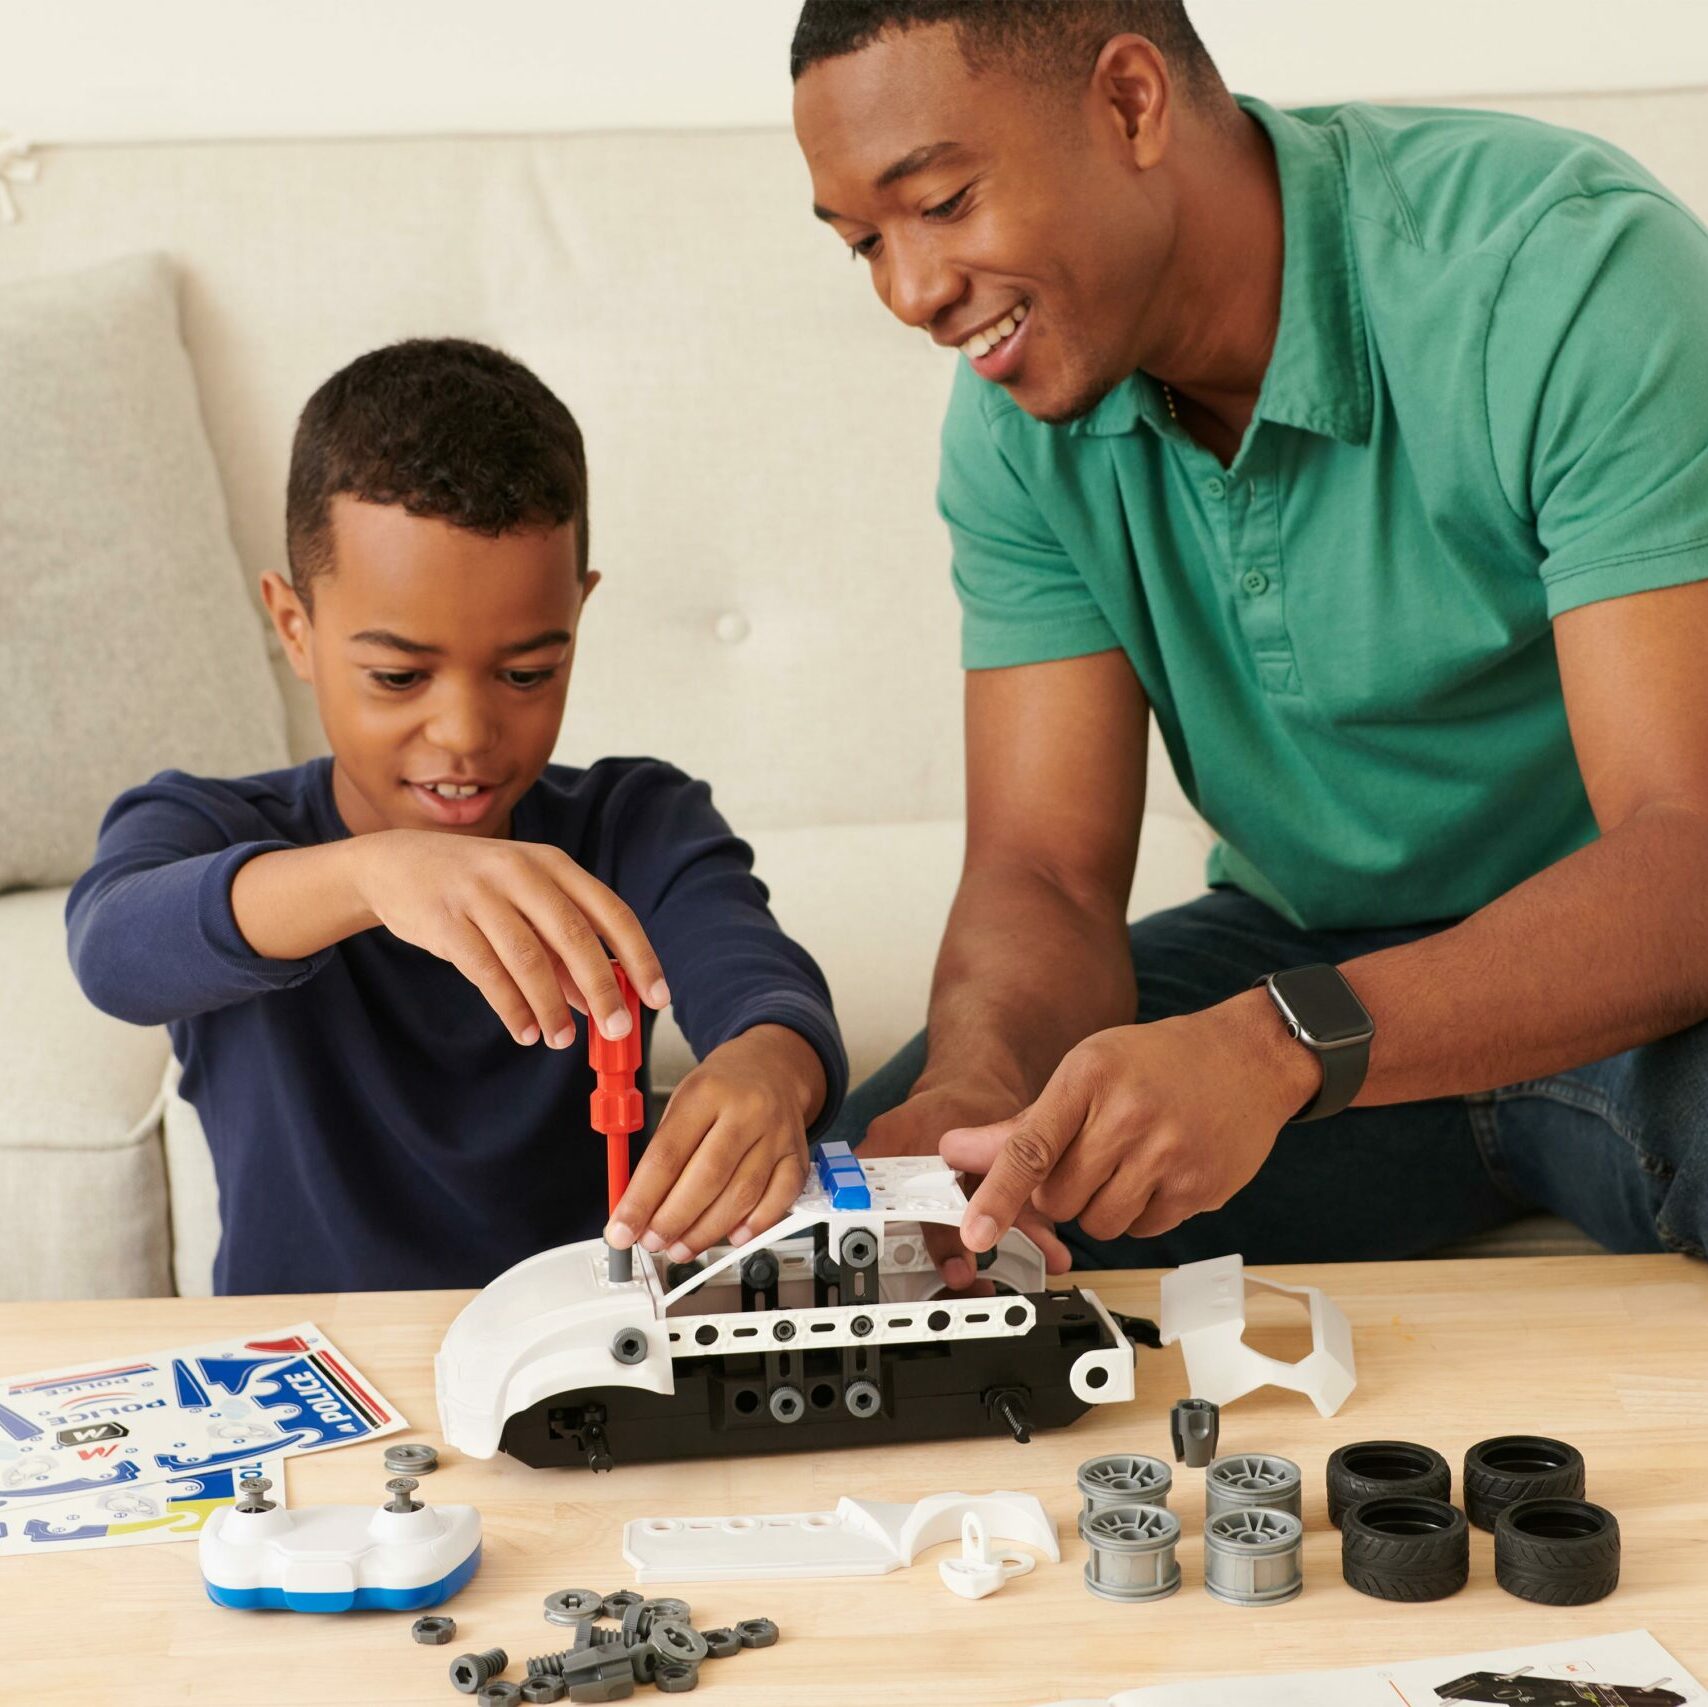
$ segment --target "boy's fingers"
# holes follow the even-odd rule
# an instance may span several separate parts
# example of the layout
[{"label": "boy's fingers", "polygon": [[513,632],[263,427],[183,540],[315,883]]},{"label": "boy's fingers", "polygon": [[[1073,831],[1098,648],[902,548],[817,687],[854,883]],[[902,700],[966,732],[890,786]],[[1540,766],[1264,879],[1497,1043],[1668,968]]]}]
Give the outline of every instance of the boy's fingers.
[{"label": "boy's fingers", "polygon": [[534,1014],[527,1000],[484,935],[466,920],[456,920],[451,925],[443,954],[480,991],[517,1043],[527,1045],[537,1041],[540,1034]]},{"label": "boy's fingers", "polygon": [[525,916],[508,903],[497,903],[470,913],[471,923],[484,936],[525,999],[545,1041],[553,1048],[564,1048],[573,1034],[573,1022],[554,968],[552,954]]},{"label": "boy's fingers", "polygon": [[559,957],[552,951],[552,959],[554,971],[567,1004],[578,1013],[585,1015],[589,1012],[586,998],[576,985]]},{"label": "boy's fingers", "polygon": [[532,868],[518,898],[531,927],[569,974],[569,979],[585,997],[590,1015],[606,1038],[626,1037],[631,1024],[628,1008],[618,988],[605,948],[589,919],[544,873]]},{"label": "boy's fingers", "polygon": [[660,962],[636,914],[616,893],[566,857],[561,887],[593,926],[628,975],[631,984],[647,1006],[660,1010],[670,1003],[670,994]]},{"label": "boy's fingers", "polygon": [[[658,1211],[711,1126],[711,1111],[699,1108],[698,1099],[680,1092],[672,1098],[608,1224],[608,1232],[620,1226],[628,1236],[619,1243],[633,1243],[652,1227]],[[657,1248],[657,1241],[649,1241],[649,1248]]]},{"label": "boy's fingers", "polygon": [[[649,1227],[665,1248],[671,1247],[699,1220],[738,1177],[752,1176],[755,1165],[750,1159],[756,1148],[754,1133],[718,1119],[681,1168],[663,1203],[655,1210]],[[752,1179],[752,1196],[745,1208],[756,1203],[770,1169],[768,1165]]]},{"label": "boy's fingers", "polygon": [[740,1225],[753,1226],[776,1173],[763,1146],[749,1150],[724,1188],[693,1225],[680,1234],[669,1254],[678,1261],[696,1255],[724,1240]]},{"label": "boy's fingers", "polygon": [[776,1163],[759,1201],[729,1232],[730,1242],[741,1245],[769,1230],[791,1210],[799,1196],[806,1179],[807,1168],[799,1153],[793,1152]]}]

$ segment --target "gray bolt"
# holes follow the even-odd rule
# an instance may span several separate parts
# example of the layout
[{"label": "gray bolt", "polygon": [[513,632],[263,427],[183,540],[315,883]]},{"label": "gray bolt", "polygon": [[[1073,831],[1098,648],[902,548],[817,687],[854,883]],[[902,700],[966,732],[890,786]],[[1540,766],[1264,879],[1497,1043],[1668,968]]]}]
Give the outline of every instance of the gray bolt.
[{"label": "gray bolt", "polygon": [[644,1360],[647,1354],[647,1338],[643,1331],[634,1327],[626,1327],[619,1330],[612,1339],[611,1350],[613,1357],[621,1364],[634,1365]]},{"label": "gray bolt", "polygon": [[473,1694],[507,1667],[509,1658],[503,1649],[496,1648],[477,1653],[464,1653],[450,1664],[450,1680],[460,1693]]},{"label": "gray bolt", "polygon": [[607,1245],[607,1278],[611,1284],[625,1284],[633,1281],[633,1255],[631,1247],[617,1248]]},{"label": "gray bolt", "polygon": [[396,1513],[407,1513],[423,1509],[422,1503],[410,1497],[418,1485],[417,1481],[410,1477],[398,1477],[387,1482],[386,1487],[395,1496],[383,1509]]},{"label": "gray bolt", "polygon": [[789,1385],[782,1385],[772,1390],[769,1400],[769,1409],[774,1419],[780,1423],[791,1424],[799,1421],[805,1412],[805,1401],[799,1389]]},{"label": "gray bolt", "polygon": [[877,1258],[879,1247],[873,1235],[868,1230],[856,1228],[847,1233],[842,1239],[839,1249],[840,1260],[849,1267],[865,1268]]},{"label": "gray bolt", "polygon": [[876,1415],[881,1407],[881,1391],[871,1380],[859,1379],[849,1383],[844,1393],[844,1400],[849,1413],[856,1417],[864,1418]]},{"label": "gray bolt", "polygon": [[786,1319],[780,1319],[773,1326],[773,1337],[780,1342],[792,1340],[796,1333],[795,1323]]},{"label": "gray bolt", "polygon": [[454,1619],[441,1616],[424,1616],[414,1621],[410,1631],[415,1642],[426,1645],[442,1645],[454,1638],[456,1627]]},{"label": "gray bolt", "polygon": [[273,1484],[267,1477],[253,1477],[242,1480],[239,1485],[242,1497],[234,1509],[247,1514],[255,1514],[275,1509],[276,1504],[263,1497]]}]

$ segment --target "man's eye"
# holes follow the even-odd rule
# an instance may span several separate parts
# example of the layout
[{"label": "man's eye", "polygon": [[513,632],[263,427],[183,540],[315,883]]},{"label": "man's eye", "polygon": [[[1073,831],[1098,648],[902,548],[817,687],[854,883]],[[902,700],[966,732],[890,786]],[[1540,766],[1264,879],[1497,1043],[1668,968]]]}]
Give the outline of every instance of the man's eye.
[{"label": "man's eye", "polygon": [[402,691],[414,686],[422,677],[423,671],[392,671],[370,670],[368,673],[371,679],[383,688],[393,691]]},{"label": "man's eye", "polygon": [[870,258],[879,243],[879,237],[875,234],[871,234],[848,245],[851,260],[858,258]]},{"label": "man's eye", "polygon": [[923,211],[922,217],[928,220],[947,220],[959,211],[967,194],[967,188],[963,188],[945,201]]},{"label": "man's eye", "polygon": [[555,667],[548,668],[524,669],[511,670],[504,672],[505,679],[511,686],[521,689],[530,689],[545,685],[556,673]]}]

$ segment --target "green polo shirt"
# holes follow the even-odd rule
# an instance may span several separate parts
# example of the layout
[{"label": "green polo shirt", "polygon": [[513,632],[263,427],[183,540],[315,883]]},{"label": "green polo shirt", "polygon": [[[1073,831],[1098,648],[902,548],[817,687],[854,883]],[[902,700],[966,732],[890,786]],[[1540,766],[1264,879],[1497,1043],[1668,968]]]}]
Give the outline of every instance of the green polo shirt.
[{"label": "green polo shirt", "polygon": [[1632,159],[1589,137],[1504,115],[1352,105],[1287,113],[1243,100],[1276,149],[1283,203],[1285,255],[1279,334],[1248,433],[1228,468],[1171,422],[1157,383],[1135,373],[1078,422],[1045,426],[961,363],[944,429],[939,503],[951,531],[967,668],[997,668],[1122,648],[1142,681],[1183,789],[1218,835],[1207,878],[1241,887],[1308,929],[1411,923],[1467,914],[1590,840],[1597,831],[1571,747],[1550,620],[1577,605],[1708,578],[1708,231]]}]

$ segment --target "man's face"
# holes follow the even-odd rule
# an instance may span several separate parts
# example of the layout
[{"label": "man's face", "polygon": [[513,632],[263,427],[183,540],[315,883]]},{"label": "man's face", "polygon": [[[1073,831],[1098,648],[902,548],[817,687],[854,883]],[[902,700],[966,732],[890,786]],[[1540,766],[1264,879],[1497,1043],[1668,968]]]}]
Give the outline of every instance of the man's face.
[{"label": "man's face", "polygon": [[334,790],[340,814],[353,834],[387,828],[437,829],[484,837],[508,834],[512,808],[547,764],[561,724],[581,605],[598,576],[579,579],[574,528],[532,529],[489,538],[402,509],[338,496],[331,505],[332,568],[311,583],[312,616],[280,576],[266,577],[266,599],[297,675],[311,683],[334,760]]},{"label": "man's face", "polygon": [[795,89],[795,128],[811,174],[815,211],[870,265],[877,295],[898,318],[965,354],[981,377],[1002,385],[1022,408],[1047,422],[1082,416],[1139,364],[1153,281],[1167,255],[1173,227],[1163,175],[1135,171],[1133,141],[1091,78],[1082,92],[1026,84],[999,67],[969,72],[949,24],[888,33],[858,52],[817,63],[801,76]]}]

